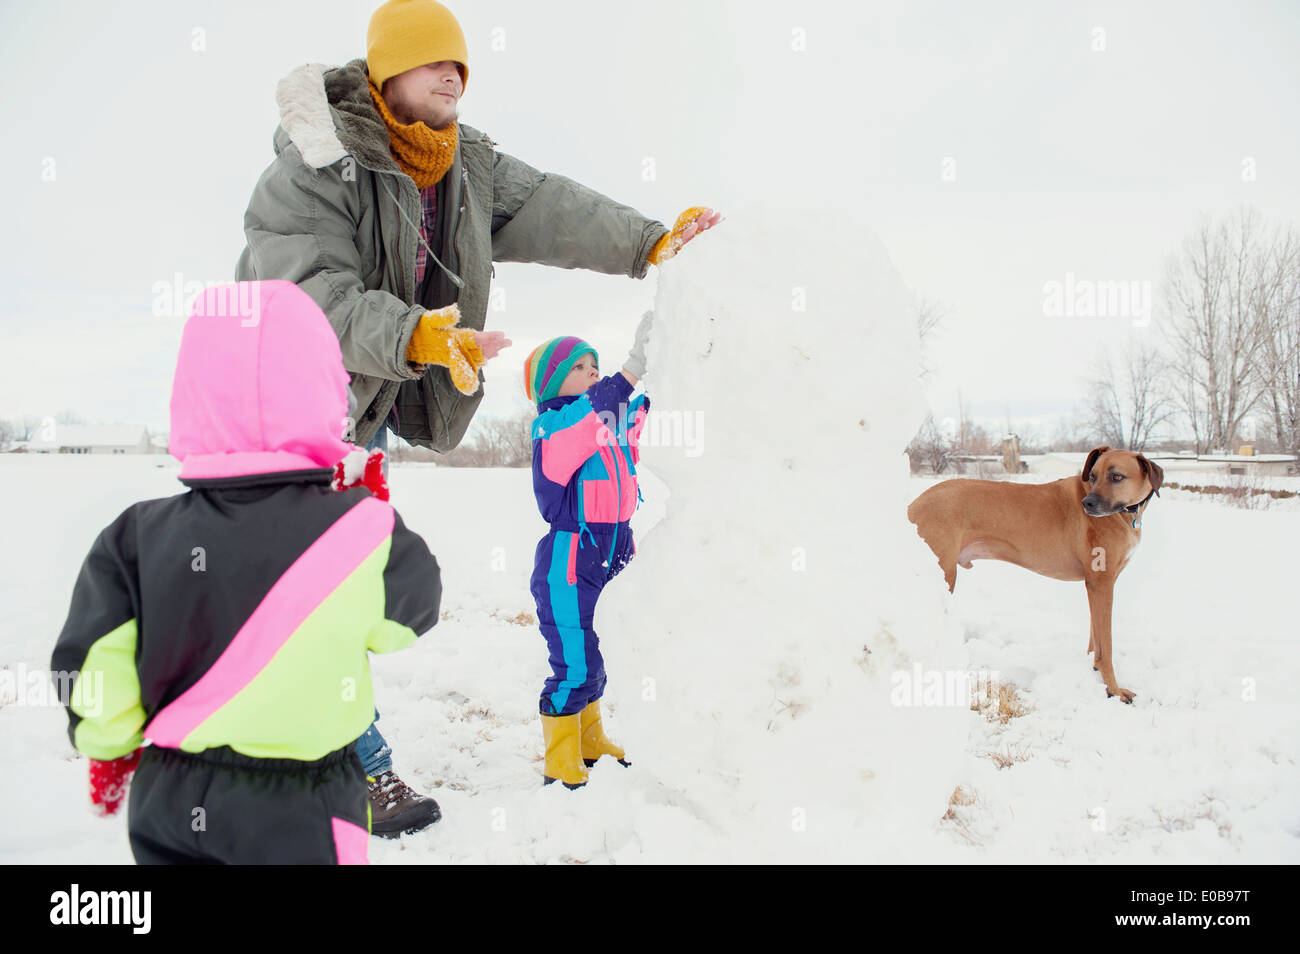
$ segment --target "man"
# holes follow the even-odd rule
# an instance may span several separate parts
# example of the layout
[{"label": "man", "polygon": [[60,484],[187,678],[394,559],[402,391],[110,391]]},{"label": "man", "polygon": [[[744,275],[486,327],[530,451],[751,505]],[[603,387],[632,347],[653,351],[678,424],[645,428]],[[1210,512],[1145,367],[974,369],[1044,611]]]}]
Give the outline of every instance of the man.
[{"label": "man", "polygon": [[[282,118],[274,137],[275,159],[258,181],[244,218],[247,246],[236,267],[237,280],[281,278],[296,282],[322,307],[337,333],[358,405],[355,441],[373,447],[386,447],[388,429],[410,442],[444,452],[458,446],[483,396],[481,365],[509,343],[501,332],[483,332],[493,261],[524,261],[642,278],[695,235],[722,220],[718,213],[699,207],[684,212],[672,229],[563,176],[547,174],[494,149],[495,142],[456,118],[469,73],[465,39],[452,13],[434,0],[390,0],[375,11],[368,28],[367,57],[334,69],[311,64],[292,71],[276,88]],[[389,836],[426,827],[441,816],[436,802],[409,789],[393,772],[388,748],[374,724],[356,745],[372,784],[373,833]]]}]

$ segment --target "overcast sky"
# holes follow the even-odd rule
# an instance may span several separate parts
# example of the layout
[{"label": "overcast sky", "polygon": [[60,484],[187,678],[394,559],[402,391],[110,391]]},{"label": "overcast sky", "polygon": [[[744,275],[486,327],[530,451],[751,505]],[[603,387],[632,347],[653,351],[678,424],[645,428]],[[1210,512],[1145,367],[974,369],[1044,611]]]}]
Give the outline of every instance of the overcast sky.
[{"label": "overcast sky", "polygon": [[[802,195],[831,189],[861,204],[909,286],[943,304],[948,316],[933,348],[929,400],[939,416],[954,414],[958,391],[976,414],[1018,419],[1071,409],[1097,347],[1159,332],[1139,315],[1061,318],[1044,313],[1044,285],[1068,280],[1149,282],[1157,312],[1163,264],[1203,213],[1218,217],[1245,201],[1272,218],[1300,224],[1300,5],[1293,2],[1190,3],[891,3],[554,0],[452,3],[468,40],[471,74],[459,117],[540,169],[567,175],[665,222],[695,203],[738,215],[702,241],[723,241],[747,208],[773,203],[797,209]],[[0,121],[7,221],[0,233],[1,334],[0,417],[77,412],[90,421],[143,423],[163,430],[182,314],[154,314],[157,284],[230,280],[242,245],[242,216],[253,185],[272,157],[276,80],[297,65],[362,57],[372,1],[53,2],[0,6],[0,52],[11,71]],[[521,401],[518,367],[533,344],[569,332],[620,353],[654,291],[653,277],[643,281],[525,265],[498,265],[506,307],[488,317],[517,343],[489,366],[488,413],[504,413]]]}]

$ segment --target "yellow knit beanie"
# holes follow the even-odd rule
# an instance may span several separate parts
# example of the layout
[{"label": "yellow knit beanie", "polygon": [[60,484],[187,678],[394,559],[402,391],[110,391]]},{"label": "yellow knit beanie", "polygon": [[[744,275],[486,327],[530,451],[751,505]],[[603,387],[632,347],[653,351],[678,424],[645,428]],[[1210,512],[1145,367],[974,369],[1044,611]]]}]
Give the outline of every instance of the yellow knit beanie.
[{"label": "yellow knit beanie", "polygon": [[367,39],[367,65],[370,79],[380,90],[387,79],[423,65],[444,61],[453,61],[461,65],[463,85],[468,86],[468,62],[466,42],[460,26],[450,10],[435,0],[389,0],[374,12],[369,24]]}]

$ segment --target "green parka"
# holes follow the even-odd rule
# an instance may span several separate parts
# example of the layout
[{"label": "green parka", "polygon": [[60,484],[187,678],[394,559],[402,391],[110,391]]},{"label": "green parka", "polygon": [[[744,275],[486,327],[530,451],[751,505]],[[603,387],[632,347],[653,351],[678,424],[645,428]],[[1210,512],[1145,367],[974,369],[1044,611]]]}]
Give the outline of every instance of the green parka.
[{"label": "green parka", "polygon": [[438,216],[424,283],[417,287],[416,262],[421,208],[418,188],[391,157],[388,131],[370,98],[365,61],[360,58],[338,68],[309,64],[292,71],[276,87],[282,120],[274,135],[275,158],[257,182],[243,220],[247,244],[236,265],[235,280],[284,279],[297,283],[326,313],[338,337],[359,410],[354,441],[368,444],[396,404],[399,437],[444,453],[459,444],[484,394],[461,395],[443,367],[433,367],[414,377],[405,359],[406,347],[423,311],[458,302],[462,326],[484,330],[493,261],[519,261],[644,278],[650,251],[667,227],[566,177],[544,173],[494,148],[493,140],[462,122],[454,162],[438,187]]}]

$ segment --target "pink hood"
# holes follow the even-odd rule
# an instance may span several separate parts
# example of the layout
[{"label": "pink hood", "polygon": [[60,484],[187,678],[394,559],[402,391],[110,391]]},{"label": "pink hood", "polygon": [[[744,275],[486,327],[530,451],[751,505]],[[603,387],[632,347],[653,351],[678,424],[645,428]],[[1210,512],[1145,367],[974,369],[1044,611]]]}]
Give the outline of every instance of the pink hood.
[{"label": "pink hood", "polygon": [[169,451],[182,462],[180,477],[199,479],[332,467],[354,447],[343,440],[348,412],[348,375],[344,368],[337,338],[320,307],[293,282],[275,280],[224,284],[206,290],[196,301],[183,333],[172,391]]}]

